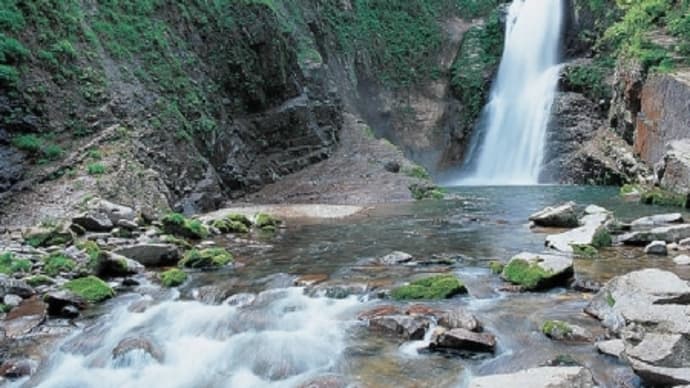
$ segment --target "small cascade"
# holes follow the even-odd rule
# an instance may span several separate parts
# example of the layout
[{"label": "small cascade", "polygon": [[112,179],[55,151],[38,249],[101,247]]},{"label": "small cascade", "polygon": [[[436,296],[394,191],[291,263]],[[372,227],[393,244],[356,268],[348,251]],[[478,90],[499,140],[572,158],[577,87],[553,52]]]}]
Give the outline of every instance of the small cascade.
[{"label": "small cascade", "polygon": [[470,153],[465,172],[460,180],[453,183],[463,185],[526,185],[537,184],[544,153],[546,133],[559,76],[559,48],[563,19],[563,9],[562,0],[514,0],[509,9],[506,24],[505,45],[499,70],[487,104],[479,121],[474,148]]}]

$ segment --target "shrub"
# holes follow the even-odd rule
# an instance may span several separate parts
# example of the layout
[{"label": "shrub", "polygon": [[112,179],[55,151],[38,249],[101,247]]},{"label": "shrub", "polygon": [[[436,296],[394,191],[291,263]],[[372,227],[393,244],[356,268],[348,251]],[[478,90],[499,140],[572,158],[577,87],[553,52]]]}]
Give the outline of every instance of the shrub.
[{"label": "shrub", "polygon": [[101,163],[92,163],[88,165],[87,166],[87,173],[90,175],[101,175],[105,173],[106,171],[106,167]]},{"label": "shrub", "polygon": [[0,64],[0,85],[9,86],[15,85],[19,80],[19,74],[18,70],[14,67],[8,65]]},{"label": "shrub", "polygon": [[31,134],[21,135],[17,136],[12,139],[12,143],[15,147],[19,149],[33,154],[38,152],[41,150],[42,142],[40,138],[35,135]]},{"label": "shrub", "polygon": [[60,146],[53,144],[49,144],[42,149],[42,152],[45,158],[52,161],[57,160],[61,158],[64,152],[62,148]]}]

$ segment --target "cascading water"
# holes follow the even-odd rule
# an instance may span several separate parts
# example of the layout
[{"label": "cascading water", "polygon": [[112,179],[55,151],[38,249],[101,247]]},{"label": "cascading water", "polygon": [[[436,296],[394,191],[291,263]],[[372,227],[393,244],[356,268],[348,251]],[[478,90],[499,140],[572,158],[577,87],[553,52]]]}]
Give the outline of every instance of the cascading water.
[{"label": "cascading water", "polygon": [[468,160],[471,171],[457,183],[465,185],[504,185],[537,184],[544,152],[545,137],[560,70],[558,51],[563,17],[562,0],[514,0],[509,9],[506,24],[505,46],[497,78],[491,92],[489,102],[483,111],[476,149],[471,152]]}]

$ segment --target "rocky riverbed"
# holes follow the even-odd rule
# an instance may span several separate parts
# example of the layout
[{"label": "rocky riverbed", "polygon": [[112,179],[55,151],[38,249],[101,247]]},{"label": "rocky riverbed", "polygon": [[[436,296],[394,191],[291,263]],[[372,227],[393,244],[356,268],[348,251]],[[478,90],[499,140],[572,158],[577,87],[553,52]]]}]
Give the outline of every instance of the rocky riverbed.
[{"label": "rocky riverbed", "polygon": [[[272,207],[229,209],[191,219],[173,213],[154,220],[142,218],[137,211],[96,198],[84,204],[83,213],[59,223],[8,231],[3,240],[3,273],[0,282],[3,299],[1,373],[9,386],[111,386],[164,384],[168,386],[363,386],[441,386],[504,387],[507,381],[520,382],[519,386],[620,387],[689,385],[687,348],[690,267],[687,263],[686,214],[624,201],[608,188],[547,187],[511,188],[512,196],[505,196],[503,188],[450,189],[446,201],[425,201],[363,209],[355,207]],[[645,249],[645,245],[663,246],[665,251]]]}]

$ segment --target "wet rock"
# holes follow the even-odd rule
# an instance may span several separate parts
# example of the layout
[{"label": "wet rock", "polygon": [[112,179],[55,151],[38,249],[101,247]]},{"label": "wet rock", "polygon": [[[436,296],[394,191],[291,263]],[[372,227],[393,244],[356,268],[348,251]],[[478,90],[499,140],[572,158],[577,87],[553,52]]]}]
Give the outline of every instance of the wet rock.
[{"label": "wet rock", "polygon": [[30,332],[45,321],[47,314],[47,305],[38,299],[30,299],[25,301],[8,313],[4,321],[0,322],[0,326],[4,331],[6,336],[10,338],[15,338],[20,337]]},{"label": "wet rock", "polygon": [[638,376],[645,382],[651,386],[672,386],[690,384],[690,368],[672,368],[655,366],[633,358],[627,358],[628,362]]},{"label": "wet rock", "polygon": [[476,352],[487,352],[492,353],[496,345],[496,340],[494,336],[488,333],[477,333],[462,328],[452,329],[448,329],[439,327],[434,330],[430,345],[430,349],[443,349],[460,350]]},{"label": "wet rock", "polygon": [[667,146],[667,151],[661,162],[663,174],[660,178],[660,186],[670,191],[684,195],[690,193],[690,142],[687,138],[682,140],[672,141]]},{"label": "wet rock", "polygon": [[342,285],[322,284],[311,288],[306,292],[309,296],[322,296],[334,299],[344,299],[353,295],[364,295],[369,291],[369,287],[365,284],[346,284]]},{"label": "wet rock", "polygon": [[386,305],[382,306],[379,306],[363,312],[358,315],[358,320],[368,320],[373,318],[386,316],[389,315],[397,315],[402,314],[401,310],[398,307],[390,305]]},{"label": "wet rock", "polygon": [[29,286],[26,282],[12,278],[4,274],[0,274],[0,296],[11,294],[17,295],[23,298],[28,298],[35,294],[35,292],[33,288]]},{"label": "wet rock", "polygon": [[668,214],[662,214],[639,218],[631,222],[630,225],[632,229],[641,229],[672,224],[682,223],[684,221],[681,213],[670,213]]},{"label": "wet rock", "polygon": [[681,239],[678,243],[678,249],[681,250],[690,250],[690,238],[685,238],[687,239]]},{"label": "wet rock", "polygon": [[145,267],[139,262],[118,254],[109,252],[104,252],[101,256],[99,263],[98,274],[105,277],[116,276],[126,276],[140,273],[144,271]]},{"label": "wet rock", "polygon": [[443,311],[440,315],[436,315],[438,325],[442,326],[449,329],[453,329],[460,328],[472,331],[479,332],[483,330],[482,325],[473,314],[461,309],[454,309],[447,311]]},{"label": "wet rock", "polygon": [[572,286],[574,290],[582,292],[595,293],[599,291],[603,286],[601,283],[592,280],[576,279]]},{"label": "wet rock", "polygon": [[536,213],[532,214],[529,218],[535,225],[545,227],[560,227],[567,228],[580,226],[578,220],[574,202],[570,202],[554,207],[548,207]]},{"label": "wet rock", "polygon": [[23,298],[17,295],[13,294],[8,294],[4,296],[3,300],[3,304],[10,307],[15,307],[19,305],[23,300]]},{"label": "wet rock", "polygon": [[108,232],[114,228],[114,225],[110,219],[107,214],[100,212],[93,211],[89,211],[78,216],[72,219],[72,223],[81,227],[88,231],[99,232]]},{"label": "wet rock", "polygon": [[605,236],[609,234],[604,225],[611,219],[610,213],[601,207],[601,210],[597,209],[589,209],[592,211],[596,210],[597,212],[585,215],[579,221],[582,226],[563,233],[550,235],[546,236],[546,246],[562,252],[573,252],[572,245],[592,245],[596,247],[606,245],[610,245],[610,236],[607,242]]},{"label": "wet rock", "polygon": [[556,320],[547,320],[542,326],[541,330],[545,335],[553,340],[568,342],[593,342],[593,337],[591,333],[582,327],[565,322]]},{"label": "wet rock", "polygon": [[234,290],[225,286],[211,285],[195,288],[192,292],[192,297],[196,300],[201,302],[205,304],[216,305],[220,304],[233,294]]},{"label": "wet rock", "polygon": [[309,274],[305,275],[300,275],[295,281],[294,285],[300,287],[306,287],[313,286],[320,283],[327,281],[329,277],[327,274]]},{"label": "wet rock", "polygon": [[549,288],[567,284],[573,276],[574,272],[573,267],[573,261],[571,257],[523,252],[513,257],[505,267],[501,275],[502,278],[514,284],[518,284],[528,290],[536,290]]},{"label": "wet rock", "polygon": [[403,315],[387,315],[383,316],[377,316],[368,319],[368,325],[371,330],[383,332],[383,333],[398,336],[410,340],[420,340],[424,338],[426,331],[430,325],[430,320],[424,317]]},{"label": "wet rock", "polygon": [[413,256],[404,252],[396,251],[382,257],[378,259],[378,262],[384,265],[398,265],[406,263],[411,262],[413,258]]},{"label": "wet rock", "polygon": [[55,245],[62,245],[67,244],[73,241],[73,237],[68,224],[61,224],[54,227],[34,227],[24,230],[22,233],[24,240],[30,245],[34,247],[47,247]]},{"label": "wet rock", "polygon": [[157,266],[174,265],[182,257],[179,249],[176,245],[170,244],[148,243],[120,247],[112,252],[114,253],[135,260],[143,265],[156,267]]},{"label": "wet rock", "polygon": [[572,367],[543,367],[524,370],[515,373],[486,376],[473,378],[469,384],[469,388],[501,388],[512,387],[535,388],[554,388],[558,387],[579,388],[591,388],[595,387],[591,373],[583,367],[574,366]]},{"label": "wet rock", "polygon": [[38,364],[36,361],[30,359],[20,358],[18,359],[9,359],[4,361],[0,366],[0,376],[10,379],[15,379],[29,376],[33,374],[37,370]]},{"label": "wet rock", "polygon": [[164,355],[161,349],[150,340],[143,337],[129,337],[131,338],[126,338],[120,341],[116,347],[112,351],[112,356],[116,363],[120,361],[121,363],[128,353],[133,352],[143,352],[161,364],[164,359]]},{"label": "wet rock", "polygon": [[619,333],[629,325],[644,327],[659,327],[670,333],[690,334],[690,322],[687,318],[690,313],[690,285],[673,273],[657,269],[644,269],[613,278],[607,285],[596,294],[585,309],[587,313],[596,317],[601,320],[603,325],[615,333]]},{"label": "wet rock", "polygon": [[651,230],[643,231],[634,231],[620,236],[619,241],[625,245],[644,246],[654,241],[664,241],[668,243],[678,242],[685,239],[690,238],[690,224],[683,224],[679,225],[652,228]]},{"label": "wet rock", "polygon": [[306,382],[299,385],[298,388],[345,388],[351,386],[349,382],[345,377],[339,375],[329,374],[328,375],[320,376],[313,378]]},{"label": "wet rock", "polygon": [[226,299],[224,303],[231,306],[235,306],[240,308],[248,306],[252,304],[256,299],[256,295],[251,293],[240,293],[231,296]]},{"label": "wet rock", "polygon": [[667,245],[666,242],[662,241],[654,241],[652,242],[646,246],[644,250],[646,254],[653,255],[659,255],[666,256],[668,253]]},{"label": "wet rock", "polygon": [[680,255],[676,257],[673,260],[676,265],[690,265],[690,256],[686,255]]},{"label": "wet rock", "polygon": [[602,341],[596,343],[596,346],[599,352],[605,354],[613,356],[617,358],[621,357],[625,349],[625,344],[623,340],[617,339],[612,340]]},{"label": "wet rock", "polygon": [[75,317],[74,310],[76,310],[78,316],[78,311],[85,308],[87,304],[82,298],[68,291],[56,291],[47,293],[44,297],[44,301],[48,304],[48,313],[52,316],[70,318]]}]

